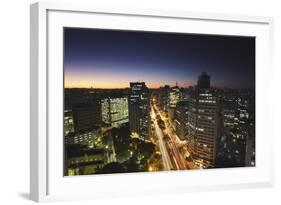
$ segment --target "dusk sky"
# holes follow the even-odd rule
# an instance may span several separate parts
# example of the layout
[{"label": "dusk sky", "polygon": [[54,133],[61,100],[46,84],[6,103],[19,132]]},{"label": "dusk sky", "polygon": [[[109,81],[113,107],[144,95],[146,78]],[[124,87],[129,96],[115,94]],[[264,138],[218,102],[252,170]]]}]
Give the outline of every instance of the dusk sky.
[{"label": "dusk sky", "polygon": [[255,39],[248,37],[232,37],[208,35],[181,34],[175,33],[141,32],[91,29],[65,28],[64,33],[64,59],[65,87],[123,88],[129,86],[129,82],[141,81],[145,82],[150,87],[158,87],[167,84],[173,86],[178,82],[179,86],[187,87],[191,85],[195,85],[198,77],[203,71],[208,73],[211,77],[211,86],[217,87],[240,88],[254,88],[255,64]]}]

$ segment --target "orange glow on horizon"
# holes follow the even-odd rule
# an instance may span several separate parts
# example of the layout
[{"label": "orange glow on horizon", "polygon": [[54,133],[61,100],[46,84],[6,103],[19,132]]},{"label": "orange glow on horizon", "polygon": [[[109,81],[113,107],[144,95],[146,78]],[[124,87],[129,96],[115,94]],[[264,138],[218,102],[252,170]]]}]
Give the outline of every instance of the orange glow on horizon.
[{"label": "orange glow on horizon", "polygon": [[[151,82],[151,79],[146,81],[147,80],[139,80],[131,79],[130,81],[129,77],[125,76],[116,76],[109,78],[111,79],[107,78],[106,79],[102,76],[98,76],[96,75],[94,79],[92,75],[82,74],[69,74],[65,73],[64,87],[67,88],[87,88],[108,89],[122,89],[130,87],[130,82],[145,82],[147,87],[153,89],[154,89],[168,85],[172,87],[176,85],[176,81],[167,80],[163,80],[159,82]],[[189,82],[178,82],[178,86],[186,88],[190,86],[194,85],[195,82],[187,81]]]},{"label": "orange glow on horizon", "polygon": [[[64,88],[87,88],[106,89],[120,89],[129,88],[130,86],[130,82],[114,83],[105,83],[93,84],[91,85],[86,83],[80,82],[82,83],[72,84],[74,83],[66,84],[65,84]],[[164,85],[168,85],[171,87],[175,86],[175,84],[164,83],[164,84],[157,83],[153,83],[145,82],[147,87],[151,89],[156,89],[162,87],[166,86]],[[179,87],[187,88],[190,86],[192,86],[192,84],[186,83],[179,83]]]}]

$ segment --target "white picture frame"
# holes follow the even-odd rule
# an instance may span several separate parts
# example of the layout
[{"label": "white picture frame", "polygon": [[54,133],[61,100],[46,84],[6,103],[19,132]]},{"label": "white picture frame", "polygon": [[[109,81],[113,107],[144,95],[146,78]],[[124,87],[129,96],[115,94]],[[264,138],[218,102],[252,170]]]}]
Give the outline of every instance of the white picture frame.
[{"label": "white picture frame", "polygon": [[[273,19],[269,17],[248,16],[178,11],[165,11],[119,8],[99,8],[94,5],[88,4],[53,3],[40,2],[31,5],[30,20],[30,99],[30,116],[31,120],[30,135],[30,199],[38,202],[58,200],[89,199],[104,197],[125,196],[145,194],[157,194],[194,191],[216,190],[273,186],[273,134],[271,129],[270,120],[273,114],[264,109],[271,104],[266,96],[270,87],[270,76],[272,67],[273,25]],[[69,177],[63,177],[62,168],[62,134],[60,139],[56,133],[62,133],[62,127],[53,123],[62,121],[62,81],[63,76],[62,57],[62,37],[61,33],[64,26],[75,27],[87,27],[135,30],[170,31],[215,34],[255,36],[257,40],[256,53],[256,130],[257,136],[256,145],[257,155],[255,167],[247,168],[220,169],[173,172],[141,173]],[[264,86],[265,81],[268,86]]]}]

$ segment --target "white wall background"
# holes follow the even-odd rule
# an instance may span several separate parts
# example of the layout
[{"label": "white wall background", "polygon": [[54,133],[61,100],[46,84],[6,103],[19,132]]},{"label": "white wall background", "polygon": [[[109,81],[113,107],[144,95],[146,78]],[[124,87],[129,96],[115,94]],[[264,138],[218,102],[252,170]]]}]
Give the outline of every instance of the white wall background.
[{"label": "white wall background", "polygon": [[[29,184],[29,4],[36,1],[24,0],[2,0],[0,6],[0,69],[1,73],[0,78],[0,159],[0,204],[31,204],[32,202],[28,200]],[[276,184],[274,188],[262,189],[228,191],[218,192],[192,193],[163,196],[148,196],[142,197],[113,199],[93,201],[73,202],[66,202],[70,204],[91,204],[95,203],[110,204],[171,204],[226,204],[230,205],[235,204],[280,204],[281,183],[280,150],[281,133],[278,128],[281,124],[280,118],[281,114],[280,108],[278,109],[281,103],[280,95],[281,71],[281,64],[280,60],[281,50],[280,37],[281,39],[281,6],[278,0],[166,0],[95,0],[91,0],[98,5],[121,6],[125,7],[178,10],[215,12],[220,13],[273,16],[275,21],[275,29],[274,33],[275,37],[274,49],[275,53],[275,64],[274,73],[272,73],[272,79],[275,83],[275,89],[271,91],[272,108],[265,108],[274,113],[274,120],[272,127],[275,133],[275,174]]]}]

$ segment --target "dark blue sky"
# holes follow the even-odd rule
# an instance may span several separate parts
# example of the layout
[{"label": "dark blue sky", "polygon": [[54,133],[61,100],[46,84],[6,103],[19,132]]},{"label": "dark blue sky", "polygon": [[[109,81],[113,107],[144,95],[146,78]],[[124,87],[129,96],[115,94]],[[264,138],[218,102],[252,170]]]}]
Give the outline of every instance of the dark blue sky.
[{"label": "dark blue sky", "polygon": [[207,35],[149,32],[141,32],[109,30],[69,28],[65,28],[64,33],[64,55],[65,83],[65,87],[127,87],[130,81],[143,81],[147,83],[149,87],[156,87],[166,84],[174,85],[177,81],[180,86],[187,86],[195,84],[199,74],[203,71],[207,72],[211,77],[211,85],[218,87],[247,88],[254,87],[255,65],[255,39],[247,37],[239,37]]}]

